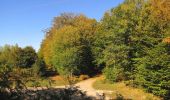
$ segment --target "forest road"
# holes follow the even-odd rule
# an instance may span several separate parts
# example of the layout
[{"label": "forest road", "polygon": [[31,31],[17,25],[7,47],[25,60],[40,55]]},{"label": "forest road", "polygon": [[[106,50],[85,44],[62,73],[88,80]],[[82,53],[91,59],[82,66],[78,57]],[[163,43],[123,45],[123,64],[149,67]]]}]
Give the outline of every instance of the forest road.
[{"label": "forest road", "polygon": [[91,78],[80,82],[74,85],[77,86],[78,86],[80,90],[85,91],[88,96],[91,96],[96,97],[96,93],[98,93],[96,91],[92,86],[94,82],[95,82],[97,78]]}]

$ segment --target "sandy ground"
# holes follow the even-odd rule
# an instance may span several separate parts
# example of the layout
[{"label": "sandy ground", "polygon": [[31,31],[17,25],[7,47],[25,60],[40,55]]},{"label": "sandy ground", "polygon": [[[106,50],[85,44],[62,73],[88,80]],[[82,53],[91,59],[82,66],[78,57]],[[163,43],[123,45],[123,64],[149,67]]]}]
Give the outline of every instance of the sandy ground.
[{"label": "sandy ground", "polygon": [[92,78],[85,80],[78,83],[75,85],[77,86],[81,89],[79,90],[86,91],[86,93],[88,96],[92,96],[96,97],[96,91],[92,86],[92,85],[96,80],[98,78]]},{"label": "sandy ground", "polygon": [[[97,97],[96,96],[97,91],[92,87],[92,85],[96,80],[98,78],[92,78],[85,80],[77,83],[77,84],[74,85],[77,86],[78,86],[80,90],[85,91],[83,92],[87,92],[85,93],[89,96]],[[65,86],[56,86],[53,88],[65,88]]]},{"label": "sandy ground", "polygon": [[[101,96],[98,96],[103,94],[99,91],[95,90],[92,86],[93,84],[96,80],[97,79],[99,78],[97,76],[96,78],[92,78],[79,82],[76,84],[74,85],[77,86],[78,86],[80,90],[84,91],[84,93],[85,91],[88,96],[96,97],[97,98]],[[46,89],[46,87],[41,87],[35,88],[31,87],[33,88],[28,88],[32,90],[37,90]],[[65,88],[65,86],[56,86],[53,88]]]}]

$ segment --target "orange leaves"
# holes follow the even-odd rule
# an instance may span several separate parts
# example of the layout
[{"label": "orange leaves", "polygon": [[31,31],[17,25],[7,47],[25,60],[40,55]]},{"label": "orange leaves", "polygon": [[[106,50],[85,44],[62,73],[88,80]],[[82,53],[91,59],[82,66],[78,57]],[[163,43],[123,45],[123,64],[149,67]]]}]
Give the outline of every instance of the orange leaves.
[{"label": "orange leaves", "polygon": [[152,9],[153,13],[157,18],[158,20],[169,21],[170,21],[170,1],[168,0],[151,0]]},{"label": "orange leaves", "polygon": [[61,44],[66,44],[64,45],[69,44],[76,43],[76,41],[78,41],[80,37],[78,33],[78,29],[76,27],[70,26],[66,26],[56,31],[56,34],[54,36],[54,42],[53,40],[54,44],[52,45]]},{"label": "orange leaves", "polygon": [[170,37],[168,37],[162,40],[164,41],[162,42],[170,44]]}]

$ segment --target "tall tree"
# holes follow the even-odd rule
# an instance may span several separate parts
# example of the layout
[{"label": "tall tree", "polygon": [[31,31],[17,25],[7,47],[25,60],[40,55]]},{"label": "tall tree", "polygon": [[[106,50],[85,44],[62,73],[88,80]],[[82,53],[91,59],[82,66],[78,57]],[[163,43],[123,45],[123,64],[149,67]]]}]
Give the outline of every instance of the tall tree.
[{"label": "tall tree", "polygon": [[22,48],[18,47],[18,45],[13,46],[7,45],[3,46],[5,47],[1,47],[0,53],[1,51],[0,56],[0,64],[14,66],[12,67],[17,66],[16,59],[17,61],[16,57],[17,55],[17,51],[21,49]]},{"label": "tall tree", "polygon": [[47,69],[53,69],[54,66],[52,62],[52,56],[53,52],[52,48],[53,44],[52,46],[53,39],[55,36],[53,35],[55,35],[57,30],[63,27],[68,25],[72,25],[73,21],[75,18],[74,18],[76,15],[72,13],[62,13],[61,15],[54,18],[53,25],[50,29],[46,31],[45,39],[42,41],[40,51],[42,53],[42,57],[45,61]]},{"label": "tall tree", "polygon": [[143,7],[140,17],[140,19],[138,27],[138,38],[136,38],[137,42],[140,47],[140,50],[139,48],[137,53],[141,55],[136,58],[137,63],[138,62],[136,66],[138,66],[137,69],[136,79],[137,83],[143,86],[144,86],[147,91],[152,92],[157,95],[162,96],[166,99],[170,98],[169,95],[170,91],[169,90],[169,77],[170,79],[169,72],[169,45],[167,41],[166,40],[168,36],[170,36],[169,30],[170,28],[169,20],[169,16],[167,13],[166,6],[164,6],[166,0],[164,2],[161,0],[149,0]]},{"label": "tall tree", "polygon": [[88,18],[83,15],[76,15],[68,13],[68,14],[65,13],[55,18],[53,25],[47,33],[45,40],[42,43],[41,51],[46,63],[49,64],[50,64],[56,67],[58,71],[62,72],[66,71],[69,72],[68,70],[72,70],[74,71],[69,71],[75,74],[91,74],[95,70],[93,62],[92,43],[94,40],[94,36],[96,28],[97,23],[94,19],[90,19]]},{"label": "tall tree", "polygon": [[[99,56],[96,57],[98,62],[105,63],[105,66],[108,67],[104,72],[106,73],[106,78],[108,76],[107,71],[114,74],[114,69],[113,72],[110,71],[110,70],[115,68],[123,70],[121,75],[124,74],[123,76],[127,76],[123,78],[126,79],[133,78],[134,69],[135,69],[133,64],[134,62],[133,60],[135,51],[134,44],[135,46],[134,38],[135,32],[136,34],[136,29],[138,24],[139,16],[140,12],[143,2],[142,0],[125,0],[125,2],[117,7],[110,10],[112,11],[108,12],[107,12],[102,20],[102,23],[100,27],[99,26],[98,38],[96,41],[96,48],[102,52],[102,56],[99,52]],[[115,79],[110,79],[113,80]]]}]

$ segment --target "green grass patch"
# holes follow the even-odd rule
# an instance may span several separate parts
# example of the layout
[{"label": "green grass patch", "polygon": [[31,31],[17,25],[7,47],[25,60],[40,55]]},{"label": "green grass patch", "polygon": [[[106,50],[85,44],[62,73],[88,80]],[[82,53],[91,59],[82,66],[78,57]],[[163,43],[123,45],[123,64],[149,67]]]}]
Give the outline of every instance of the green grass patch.
[{"label": "green grass patch", "polygon": [[106,95],[107,96],[113,99],[117,99],[116,100],[119,98],[121,100],[160,100],[162,99],[158,97],[153,95],[154,94],[147,93],[142,90],[144,89],[135,88],[127,86],[126,85],[124,82],[114,83],[110,83],[106,81],[102,78],[99,79],[98,79],[93,83],[93,87],[97,90],[99,90],[103,91]]},{"label": "green grass patch", "polygon": [[104,80],[100,79],[96,80],[93,84],[93,87],[98,90],[114,90],[115,88],[115,84],[112,84]]}]

